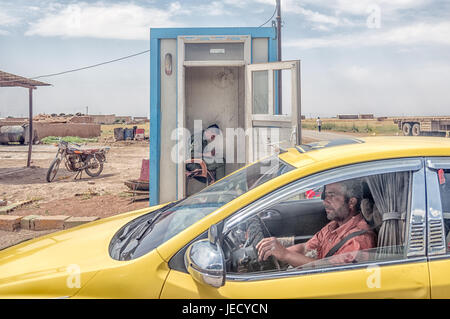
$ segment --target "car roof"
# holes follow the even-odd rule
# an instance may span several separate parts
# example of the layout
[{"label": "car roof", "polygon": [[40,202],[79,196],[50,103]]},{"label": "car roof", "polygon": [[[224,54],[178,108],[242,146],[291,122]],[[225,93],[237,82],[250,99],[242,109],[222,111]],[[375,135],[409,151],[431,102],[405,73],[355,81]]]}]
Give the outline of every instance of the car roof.
[{"label": "car roof", "polygon": [[299,145],[294,148],[290,148],[279,156],[282,160],[296,167],[303,167],[312,164],[319,163],[334,162],[337,166],[360,162],[375,160],[395,158],[426,156],[450,156],[450,139],[437,137],[419,137],[392,136],[388,137],[368,137],[346,138],[330,141],[322,141]]}]

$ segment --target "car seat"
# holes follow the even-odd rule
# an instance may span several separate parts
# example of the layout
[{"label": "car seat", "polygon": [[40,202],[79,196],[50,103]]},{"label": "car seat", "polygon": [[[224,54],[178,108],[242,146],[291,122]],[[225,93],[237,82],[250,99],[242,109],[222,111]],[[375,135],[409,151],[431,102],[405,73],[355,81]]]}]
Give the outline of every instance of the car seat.
[{"label": "car seat", "polygon": [[360,205],[361,213],[366,221],[376,234],[378,237],[378,232],[381,226],[382,222],[382,216],[379,211],[374,201],[373,197],[367,184],[367,183],[363,182],[363,196]]}]

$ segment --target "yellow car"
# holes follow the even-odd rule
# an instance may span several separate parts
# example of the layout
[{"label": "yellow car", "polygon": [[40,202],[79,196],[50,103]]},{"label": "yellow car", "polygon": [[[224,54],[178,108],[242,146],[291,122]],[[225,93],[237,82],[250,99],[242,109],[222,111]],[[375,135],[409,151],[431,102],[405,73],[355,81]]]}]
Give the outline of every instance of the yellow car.
[{"label": "yellow car", "polygon": [[[0,251],[0,297],[6,298],[324,298],[450,298],[450,253],[449,249],[450,201],[450,140],[442,138],[408,137],[371,138],[347,139],[301,145],[243,168],[184,200],[115,216],[25,242]],[[262,258],[259,243],[264,238],[271,238],[285,249],[309,244],[332,221],[324,205],[325,198],[332,196],[329,184],[351,181],[361,189],[356,212],[371,233],[372,244],[349,252],[349,246],[340,253],[319,257],[311,253],[309,261],[297,266],[273,255]]]}]

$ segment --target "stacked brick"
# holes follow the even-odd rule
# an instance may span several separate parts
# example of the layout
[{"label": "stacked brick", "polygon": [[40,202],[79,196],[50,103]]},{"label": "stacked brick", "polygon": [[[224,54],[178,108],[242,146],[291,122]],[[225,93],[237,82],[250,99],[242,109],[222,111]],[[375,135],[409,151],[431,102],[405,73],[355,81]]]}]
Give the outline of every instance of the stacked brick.
[{"label": "stacked brick", "polygon": [[84,224],[90,222],[94,221],[99,219],[99,217],[74,217],[61,215],[53,216],[42,216],[36,215],[22,216],[4,215],[0,215],[0,230],[9,231],[15,231],[20,229],[33,230],[39,231],[40,230],[61,230],[66,229]]}]

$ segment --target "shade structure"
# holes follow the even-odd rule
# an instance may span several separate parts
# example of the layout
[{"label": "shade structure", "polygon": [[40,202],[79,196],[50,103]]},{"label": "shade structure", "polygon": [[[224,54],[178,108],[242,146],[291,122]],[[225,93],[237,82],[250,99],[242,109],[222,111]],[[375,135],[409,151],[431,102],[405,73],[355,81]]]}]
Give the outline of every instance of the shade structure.
[{"label": "shade structure", "polygon": [[50,84],[20,76],[2,71],[0,69],[0,87],[23,87],[29,89],[29,145],[27,163],[27,167],[30,167],[31,162],[31,158],[33,138],[33,119],[32,121],[33,116],[32,101],[33,101],[32,96],[33,89],[37,89],[38,86],[50,86]]}]

